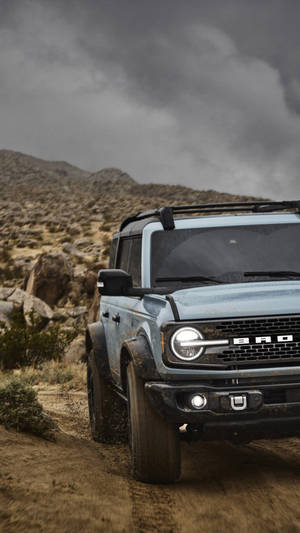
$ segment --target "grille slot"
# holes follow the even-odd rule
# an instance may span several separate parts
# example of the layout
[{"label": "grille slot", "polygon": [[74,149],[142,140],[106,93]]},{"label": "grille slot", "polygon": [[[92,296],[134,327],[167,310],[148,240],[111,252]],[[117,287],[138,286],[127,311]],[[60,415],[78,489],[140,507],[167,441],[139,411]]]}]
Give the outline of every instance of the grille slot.
[{"label": "grille slot", "polygon": [[286,359],[300,359],[300,342],[290,342],[288,343],[273,343],[258,345],[240,345],[235,348],[227,349],[220,354],[216,357],[226,363],[238,362],[236,363],[249,362],[254,362],[282,361]]},{"label": "grille slot", "polygon": [[261,334],[267,335],[276,334],[286,334],[291,333],[296,334],[300,334],[300,316],[281,317],[255,318],[257,319],[231,320],[223,321],[215,324],[215,329],[226,336],[233,336],[237,337],[248,336],[253,336]]}]

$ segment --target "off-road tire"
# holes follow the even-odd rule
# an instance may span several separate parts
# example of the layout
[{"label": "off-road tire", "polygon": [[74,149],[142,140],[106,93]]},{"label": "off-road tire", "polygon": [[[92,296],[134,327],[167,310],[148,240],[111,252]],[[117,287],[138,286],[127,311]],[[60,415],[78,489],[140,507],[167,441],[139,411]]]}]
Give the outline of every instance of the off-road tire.
[{"label": "off-road tire", "polygon": [[126,403],[117,395],[109,381],[100,375],[97,367],[93,350],[88,354],[87,367],[87,379],[88,399],[90,423],[92,436],[95,441],[106,443],[126,442],[128,440],[127,409]]},{"label": "off-road tire", "polygon": [[133,477],[137,480],[149,483],[173,483],[180,477],[180,451],[179,432],[176,426],[170,424],[163,420],[157,412],[152,407],[144,389],[144,382],[136,373],[132,360],[127,367],[128,416],[129,438],[131,452]]}]

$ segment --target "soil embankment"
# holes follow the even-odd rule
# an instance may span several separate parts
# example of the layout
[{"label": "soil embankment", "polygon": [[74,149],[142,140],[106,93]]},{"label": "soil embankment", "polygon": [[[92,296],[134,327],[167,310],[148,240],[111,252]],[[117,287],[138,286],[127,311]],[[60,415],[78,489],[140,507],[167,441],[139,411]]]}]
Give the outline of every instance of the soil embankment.
[{"label": "soil embankment", "polygon": [[224,443],[210,443],[182,444],[183,474],[179,483],[173,486],[150,486],[133,481],[130,472],[128,447],[124,445],[111,446],[98,444],[91,440],[89,434],[86,397],[84,393],[61,393],[58,387],[46,387],[38,394],[46,410],[56,421],[62,430],[58,435],[55,443],[0,428],[0,531],[6,533],[29,532],[73,532],[81,529],[87,532],[160,532],[164,533],[223,532],[300,532],[300,443],[297,439],[269,442],[263,441],[241,446]]}]

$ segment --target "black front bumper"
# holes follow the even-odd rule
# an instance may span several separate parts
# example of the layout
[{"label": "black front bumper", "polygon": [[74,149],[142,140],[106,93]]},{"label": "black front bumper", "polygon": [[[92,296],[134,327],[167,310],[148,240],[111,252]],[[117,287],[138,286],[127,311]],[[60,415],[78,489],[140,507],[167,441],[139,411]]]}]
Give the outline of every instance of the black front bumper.
[{"label": "black front bumper", "polygon": [[[300,383],[268,385],[258,385],[245,387],[234,385],[230,387],[215,387],[206,385],[202,383],[185,383],[171,384],[164,382],[149,382],[144,385],[153,406],[166,421],[179,425],[188,424],[190,428],[201,430],[201,437],[207,440],[241,438],[249,439],[260,438],[274,438],[294,436],[300,436]],[[202,409],[196,409],[192,407],[190,400],[192,394],[204,394],[207,400],[207,405]],[[236,396],[242,396],[246,399],[247,407],[242,410],[233,410],[232,398]]]}]

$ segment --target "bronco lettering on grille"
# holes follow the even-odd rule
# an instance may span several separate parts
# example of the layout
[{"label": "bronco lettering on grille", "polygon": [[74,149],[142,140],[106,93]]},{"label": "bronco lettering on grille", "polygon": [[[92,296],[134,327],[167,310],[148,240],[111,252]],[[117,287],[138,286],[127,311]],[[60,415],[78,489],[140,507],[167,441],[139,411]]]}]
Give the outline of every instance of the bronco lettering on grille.
[{"label": "bronco lettering on grille", "polygon": [[[274,338],[273,341],[271,336],[260,336],[253,338],[253,339],[252,343],[257,344],[263,344],[270,343],[274,342]],[[277,335],[276,338],[275,342],[281,343],[286,342],[291,342],[294,340],[294,336],[290,334],[291,335]],[[243,337],[241,338],[234,338],[233,340],[233,344],[237,345],[250,344],[250,337]]]}]

